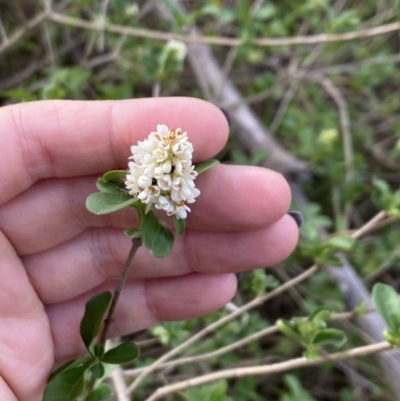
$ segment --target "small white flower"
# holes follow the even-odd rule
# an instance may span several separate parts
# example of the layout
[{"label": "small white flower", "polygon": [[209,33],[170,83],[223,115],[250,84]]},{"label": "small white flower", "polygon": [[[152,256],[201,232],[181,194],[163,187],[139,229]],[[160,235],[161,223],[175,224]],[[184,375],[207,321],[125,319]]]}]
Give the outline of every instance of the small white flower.
[{"label": "small white flower", "polygon": [[188,141],[187,133],[179,129],[170,129],[165,125],[159,124],[156,132],[151,132],[148,138],[131,147],[132,155],[128,164],[129,172],[126,178],[125,185],[131,195],[140,199],[143,203],[154,204],[156,208],[164,210],[169,216],[174,215],[182,219],[186,218],[190,209],[186,203],[194,203],[200,192],[195,186],[194,180],[198,176],[192,164],[193,145]]},{"label": "small white flower", "polygon": [[175,39],[170,39],[169,41],[168,39],[166,46],[172,51],[173,51],[175,56],[178,61],[182,61],[184,60],[187,53],[187,48],[185,43],[181,41],[173,40]]}]

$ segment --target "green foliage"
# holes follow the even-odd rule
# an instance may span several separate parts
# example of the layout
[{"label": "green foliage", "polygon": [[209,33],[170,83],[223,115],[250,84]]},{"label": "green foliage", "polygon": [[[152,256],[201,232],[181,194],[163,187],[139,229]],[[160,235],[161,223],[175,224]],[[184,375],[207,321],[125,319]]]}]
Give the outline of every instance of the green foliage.
[{"label": "green foliage", "polygon": [[93,345],[93,341],[99,333],[104,316],[110,304],[112,297],[111,292],[107,291],[96,295],[93,297],[86,303],[85,310],[80,326],[80,334],[85,345],[89,352],[92,354],[94,353],[92,345]]},{"label": "green foliage", "polygon": [[141,201],[136,198],[131,197],[128,195],[121,193],[116,193],[98,192],[88,196],[86,203],[86,206],[89,211],[97,215],[108,214],[115,212],[129,206],[138,204]]},{"label": "green foliage", "polygon": [[385,330],[384,335],[385,339],[396,346],[400,346],[400,298],[396,291],[390,286],[380,283],[374,285],[372,293],[372,297],[374,305],[378,312],[383,318],[388,326],[389,330]]},{"label": "green foliage", "polygon": [[156,217],[153,212],[148,212],[144,217],[141,224],[140,229],[142,235],[142,239],[144,244],[151,252],[155,256],[159,258],[165,257],[169,254],[172,249],[174,241],[174,237],[172,233],[169,229],[164,226],[163,222]]},{"label": "green foliage", "polygon": [[110,387],[106,384],[104,383],[100,383],[90,394],[85,397],[83,401],[108,401],[113,394]]},{"label": "green foliage", "polygon": [[280,319],[277,321],[277,325],[280,331],[288,337],[302,345],[305,349],[302,355],[311,360],[316,359],[319,355],[319,350],[322,345],[334,345],[336,348],[342,346],[346,340],[346,334],[341,330],[331,328],[327,328],[327,324],[326,321],[331,317],[331,311],[326,308],[322,307],[312,312],[306,319],[300,318],[293,318],[291,322],[284,319]]},{"label": "green foliage", "polygon": [[185,397],[187,401],[197,401],[201,400],[214,401],[233,401],[233,399],[226,395],[227,389],[228,388],[226,380],[221,380],[212,384],[189,389],[185,393]]},{"label": "green foliage", "polygon": [[90,362],[88,362],[72,367],[68,367],[52,378],[48,384],[45,390],[42,401],[73,401],[83,393],[84,389],[84,376],[89,367]]},{"label": "green foliage", "polygon": [[313,258],[315,262],[319,265],[326,265],[341,266],[342,262],[335,253],[339,251],[345,252],[349,252],[355,244],[355,239],[348,235],[337,235],[329,238],[323,243],[318,240],[311,241],[301,244],[300,250],[305,258],[306,257]]},{"label": "green foliage", "polygon": [[136,344],[132,343],[122,343],[116,347],[109,350],[100,358],[104,363],[113,364],[121,364],[130,362],[137,358],[138,358],[140,352],[139,348]]},{"label": "green foliage", "polygon": [[400,189],[395,191],[391,190],[389,184],[383,180],[376,178],[373,179],[373,183],[376,189],[376,191],[373,198],[378,206],[385,210],[388,215],[393,217],[400,218]]},{"label": "green foliage", "polygon": [[284,381],[289,390],[280,396],[280,401],[316,401],[307,390],[304,389],[300,381],[296,376],[291,374],[284,375]]},{"label": "green foliage", "polygon": [[139,347],[133,343],[122,343],[106,352],[103,344],[98,343],[94,344],[94,341],[99,333],[102,325],[105,314],[109,307],[113,295],[108,291],[96,295],[87,301],[85,308],[85,312],[80,325],[80,331],[81,337],[90,355],[70,361],[63,365],[53,372],[46,387],[42,401],[74,401],[80,396],[85,395],[84,401],[102,401],[107,399],[111,394],[110,388],[106,385],[100,383],[91,391],[84,395],[86,389],[90,387],[89,383],[93,380],[98,380],[103,378],[109,370],[107,367],[110,364],[120,364],[130,362],[139,357]]}]

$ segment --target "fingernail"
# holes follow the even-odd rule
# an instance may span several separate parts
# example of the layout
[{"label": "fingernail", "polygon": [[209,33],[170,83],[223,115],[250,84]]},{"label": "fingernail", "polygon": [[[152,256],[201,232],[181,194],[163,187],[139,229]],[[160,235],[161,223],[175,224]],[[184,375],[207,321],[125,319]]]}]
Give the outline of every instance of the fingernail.
[{"label": "fingernail", "polygon": [[304,219],[302,213],[298,211],[292,210],[291,210],[286,213],[289,215],[294,219],[296,223],[299,228],[303,225]]},{"label": "fingernail", "polygon": [[223,108],[220,108],[220,109],[226,118],[227,121],[229,126],[231,125],[231,118],[228,112],[228,111]]},{"label": "fingernail", "polygon": [[235,275],[237,279],[237,281],[240,281],[241,280],[243,276],[243,272],[237,272],[239,273],[235,273]]}]

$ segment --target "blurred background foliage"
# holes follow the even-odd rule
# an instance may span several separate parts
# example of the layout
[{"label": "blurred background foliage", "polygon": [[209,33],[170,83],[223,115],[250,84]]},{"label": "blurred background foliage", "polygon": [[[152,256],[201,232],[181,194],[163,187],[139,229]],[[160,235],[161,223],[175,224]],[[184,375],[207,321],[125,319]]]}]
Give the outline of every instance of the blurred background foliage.
[{"label": "blurred background foliage", "polygon": [[[391,206],[395,216],[400,204],[400,195],[395,193],[400,181],[400,44],[398,31],[355,40],[311,45],[263,47],[252,45],[253,38],[294,36],[355,31],[395,22],[400,18],[400,0],[311,0],[299,1],[227,0],[183,1],[188,13],[181,14],[169,0],[162,1],[173,14],[173,21],[163,20],[155,10],[158,1],[104,0],[53,1],[53,9],[62,14],[85,20],[183,34],[195,23],[205,35],[240,38],[243,44],[237,48],[213,45],[212,49],[221,66],[227,66],[227,75],[266,128],[271,127],[276,138],[288,151],[309,164],[309,173],[300,177],[300,184],[312,203],[302,208],[305,219],[299,246],[292,256],[279,266],[245,273],[230,308],[235,308],[285,282],[318,259],[321,264],[334,262],[317,228],[325,228],[330,234],[359,227],[381,209]],[[160,40],[75,27],[67,23],[44,20],[32,28],[26,28],[28,21],[43,11],[43,5],[35,0],[0,0],[1,41],[0,54],[0,100],[2,105],[44,99],[71,99],[88,100],[121,99],[160,96],[190,96],[206,98],[185,56],[185,46]],[[373,356],[333,365],[329,364],[266,377],[246,377],[191,389],[173,396],[169,400],[248,401],[275,400],[286,401],[341,400],[395,400]],[[274,324],[277,319],[306,315],[323,304],[336,312],[346,310],[345,299],[336,282],[324,272],[319,272],[306,282],[225,326],[187,350],[188,356],[213,351]],[[142,400],[158,385],[220,369],[274,362],[299,356],[302,351],[299,345],[276,333],[218,357],[164,371],[151,377],[133,396],[133,400]],[[342,248],[362,279],[371,287],[378,279],[400,289],[400,226],[396,223],[374,231],[361,240]],[[184,322],[169,322],[130,336],[142,345],[142,356],[133,367],[144,366],[201,328],[230,312],[226,309],[205,317]],[[259,165],[268,160],[267,149],[249,155],[236,141],[238,127],[232,124],[230,140],[219,158],[226,163]],[[350,145],[344,143],[342,121],[335,99],[322,82],[322,78],[328,78],[344,102],[351,136]],[[344,347],[350,348],[363,343],[363,333],[350,320],[331,324],[346,331],[349,340]],[[279,117],[282,102],[291,90],[294,94]],[[13,41],[13,33],[21,27],[26,33],[18,40]],[[346,165],[345,146],[351,147],[351,166]]]}]

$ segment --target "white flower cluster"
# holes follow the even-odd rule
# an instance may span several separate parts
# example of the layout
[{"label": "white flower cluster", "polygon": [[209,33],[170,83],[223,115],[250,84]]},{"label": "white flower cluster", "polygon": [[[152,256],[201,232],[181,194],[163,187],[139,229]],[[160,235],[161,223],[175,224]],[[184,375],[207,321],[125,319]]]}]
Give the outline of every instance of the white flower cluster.
[{"label": "white flower cluster", "polygon": [[193,145],[188,141],[187,134],[179,128],[171,129],[164,125],[157,125],[157,132],[150,133],[149,137],[131,148],[132,155],[129,164],[129,172],[126,177],[125,184],[130,194],[147,204],[154,204],[157,209],[163,209],[169,216],[176,215],[181,219],[185,219],[190,208],[186,204],[193,203],[200,192],[195,186],[194,181],[198,174],[194,169],[192,162]]},{"label": "white flower cluster", "polygon": [[178,41],[173,39],[169,39],[166,44],[166,48],[171,51],[172,51],[176,59],[176,60],[181,62],[184,60],[187,53],[187,48],[185,43],[181,41]]}]

